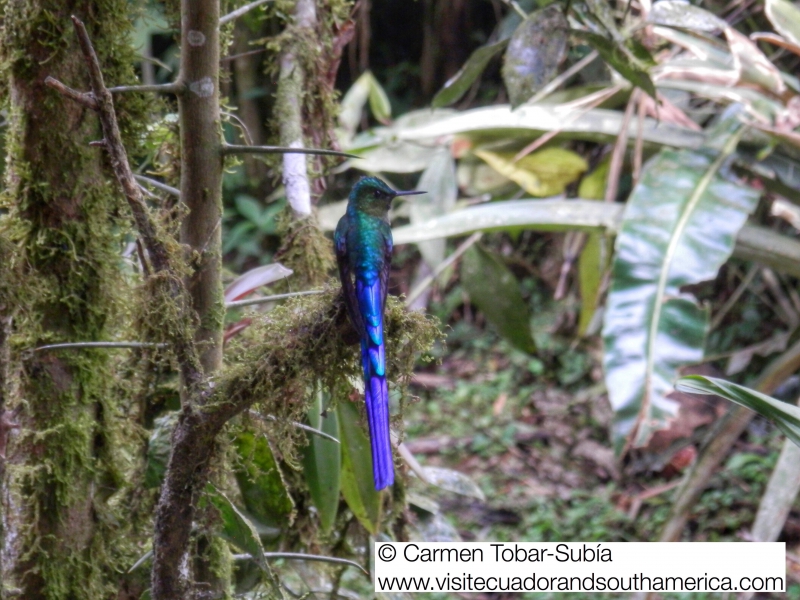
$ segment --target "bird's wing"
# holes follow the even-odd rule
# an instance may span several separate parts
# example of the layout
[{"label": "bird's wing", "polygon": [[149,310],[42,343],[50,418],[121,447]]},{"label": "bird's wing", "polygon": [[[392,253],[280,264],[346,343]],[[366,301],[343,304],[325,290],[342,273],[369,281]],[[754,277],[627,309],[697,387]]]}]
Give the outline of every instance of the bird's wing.
[{"label": "bird's wing", "polygon": [[345,303],[352,324],[359,336],[363,338],[365,334],[365,327],[358,306],[354,281],[352,276],[347,248],[347,240],[349,228],[349,219],[346,214],[338,222],[334,237],[334,246]]},{"label": "bird's wing", "polygon": [[385,306],[388,295],[388,283],[391,266],[393,250],[393,239],[391,229],[388,224],[382,228],[382,232],[384,240],[384,259],[380,274],[382,305],[382,312],[385,312]]}]

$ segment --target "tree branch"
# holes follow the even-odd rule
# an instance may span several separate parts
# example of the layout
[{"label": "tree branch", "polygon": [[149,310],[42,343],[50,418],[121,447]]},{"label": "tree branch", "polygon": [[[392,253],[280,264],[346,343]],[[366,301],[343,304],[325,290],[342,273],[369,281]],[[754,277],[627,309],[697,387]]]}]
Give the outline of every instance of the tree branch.
[{"label": "tree branch", "polygon": [[184,87],[179,81],[165,84],[141,85],[119,86],[108,88],[108,91],[112,93],[141,92],[170,93],[177,94],[184,92]]},{"label": "tree branch", "polygon": [[180,190],[151,178],[138,174],[134,174],[134,178],[139,182],[170,194],[176,197],[180,198]]},{"label": "tree branch", "polygon": [[254,0],[254,1],[239,8],[223,16],[219,20],[219,26],[223,25],[238,18],[253,9],[272,0]]},{"label": "tree branch", "polygon": [[[280,59],[280,70],[276,100],[275,112],[279,115],[279,137],[282,146],[297,149],[304,148],[303,129],[302,93],[305,83],[305,74],[296,54],[297,49],[295,44],[302,43],[303,36],[297,34],[296,41],[290,42]],[[297,218],[311,217],[311,196],[306,159],[300,155],[293,153],[283,155],[283,180],[286,190],[286,197]],[[316,23],[316,9],[315,0],[296,0],[294,9],[295,25],[300,31],[304,30],[313,37]]]},{"label": "tree branch", "polygon": [[241,154],[245,153],[262,154],[276,153],[293,154],[327,155],[340,156],[346,158],[362,158],[356,155],[334,150],[298,147],[276,146],[253,146],[245,145],[223,144],[222,151],[225,154]]}]

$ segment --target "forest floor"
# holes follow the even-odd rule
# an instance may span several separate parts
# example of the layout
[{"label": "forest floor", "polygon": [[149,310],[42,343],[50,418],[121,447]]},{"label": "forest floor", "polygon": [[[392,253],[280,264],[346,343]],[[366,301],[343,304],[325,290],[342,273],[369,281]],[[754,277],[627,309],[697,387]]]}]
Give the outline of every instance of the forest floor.
[{"label": "forest floor", "polygon": [[[418,399],[405,410],[406,444],[422,465],[452,468],[473,478],[485,495],[486,501],[446,492],[430,486],[415,485],[415,494],[435,502],[414,507],[419,532],[427,538],[473,541],[654,541],[667,517],[674,491],[710,423],[728,407],[710,400],[688,402],[672,432],[628,456],[621,467],[616,462],[610,438],[611,414],[595,352],[549,339],[537,339],[544,360],[521,353],[484,330],[464,321],[448,333],[448,349],[439,349],[440,361],[419,371],[411,387]],[[746,537],[783,440],[765,420],[756,419],[715,476],[694,510],[683,541],[741,541]],[[800,555],[800,503],[787,521],[782,538],[791,556]],[[787,598],[800,598],[800,577],[791,570]],[[723,595],[673,594],[662,598],[719,598]],[[471,598],[499,599],[505,596],[471,594]],[[557,599],[579,598],[585,595],[557,594]]]}]

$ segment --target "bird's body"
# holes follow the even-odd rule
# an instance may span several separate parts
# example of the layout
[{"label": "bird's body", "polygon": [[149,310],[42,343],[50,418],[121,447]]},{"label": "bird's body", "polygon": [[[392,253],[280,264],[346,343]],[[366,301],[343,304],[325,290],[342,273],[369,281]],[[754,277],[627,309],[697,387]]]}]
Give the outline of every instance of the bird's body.
[{"label": "bird's body", "polygon": [[340,220],[335,231],[334,242],[345,301],[351,321],[361,340],[361,356],[364,375],[365,396],[372,452],[374,483],[378,491],[394,482],[394,474],[389,425],[389,409],[383,317],[386,300],[393,245],[388,213],[393,197],[422,192],[395,192],[378,178],[366,177],[357,182],[350,194],[346,213]]}]

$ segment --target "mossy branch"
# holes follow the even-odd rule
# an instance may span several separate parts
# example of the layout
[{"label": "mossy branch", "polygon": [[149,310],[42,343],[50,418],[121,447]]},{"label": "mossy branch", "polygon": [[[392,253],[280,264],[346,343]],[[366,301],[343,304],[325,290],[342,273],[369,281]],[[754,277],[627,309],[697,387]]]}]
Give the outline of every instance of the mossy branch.
[{"label": "mossy branch", "polygon": [[[104,136],[104,145],[109,155],[112,168],[131,210],[137,230],[148,253],[154,272],[165,276],[161,279],[166,286],[169,297],[182,303],[186,295],[178,270],[174,265],[167,246],[158,227],[152,218],[131,169],[121,135],[111,93],[105,85],[99,61],[82,20],[73,15],[72,19],[88,69],[95,109],[99,116]],[[178,361],[183,379],[194,394],[202,393],[203,376],[194,342],[185,327],[178,327],[173,330],[174,334],[171,342]],[[47,84],[63,94],[67,87],[53,78],[47,77]],[[73,94],[64,94],[71,99],[81,101]]]}]

